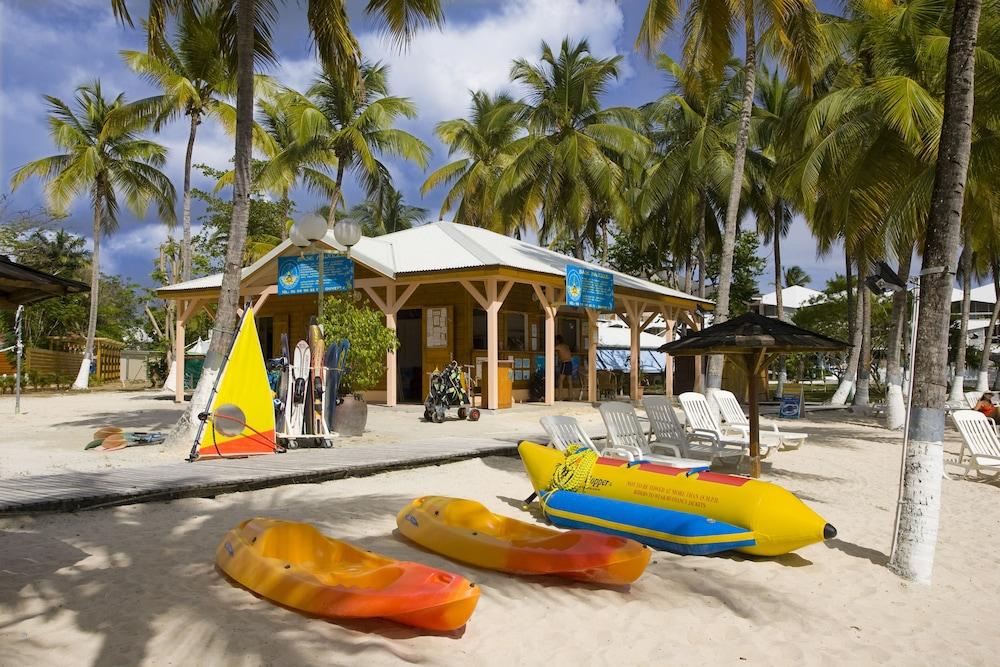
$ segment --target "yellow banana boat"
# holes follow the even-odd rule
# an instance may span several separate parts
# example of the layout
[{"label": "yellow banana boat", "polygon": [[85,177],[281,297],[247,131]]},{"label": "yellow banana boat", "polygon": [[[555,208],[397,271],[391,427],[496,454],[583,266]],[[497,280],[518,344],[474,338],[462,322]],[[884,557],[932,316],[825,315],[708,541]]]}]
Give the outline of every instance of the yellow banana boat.
[{"label": "yellow banana boat", "polygon": [[525,575],[555,575],[583,581],[618,585],[632,583],[642,574],[651,557],[651,550],[632,540],[585,530],[559,531],[493,513],[480,503],[470,500],[429,495],[415,500],[400,511],[397,517],[397,526],[403,535],[424,547],[447,557],[489,569]]},{"label": "yellow banana boat", "polygon": [[[748,478],[705,471],[697,472],[650,463],[631,464],[627,461],[601,457],[589,464],[584,456],[571,460],[560,451],[526,441],[519,445],[518,450],[534,489],[541,494],[560,488],[582,494],[693,514],[747,529],[752,534],[753,546],[735,546],[735,550],[750,554],[768,556],[780,555],[836,536],[836,529],[791,493],[777,485]],[[572,469],[576,463],[588,465],[590,469]],[[552,483],[556,476],[559,484]]]}]

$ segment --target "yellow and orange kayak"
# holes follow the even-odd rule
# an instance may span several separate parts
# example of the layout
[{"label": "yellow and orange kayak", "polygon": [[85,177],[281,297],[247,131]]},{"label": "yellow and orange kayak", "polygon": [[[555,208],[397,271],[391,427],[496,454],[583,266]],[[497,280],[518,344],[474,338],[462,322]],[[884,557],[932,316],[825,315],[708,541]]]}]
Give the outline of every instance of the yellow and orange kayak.
[{"label": "yellow and orange kayak", "polygon": [[265,518],[255,518],[243,522],[225,535],[217,550],[216,563],[229,577],[250,590],[277,603],[306,613],[333,618],[384,618],[427,630],[448,631],[463,627],[473,612],[480,596],[479,588],[461,576],[416,563],[400,561],[362,550],[322,534],[312,525]]},{"label": "yellow and orange kayak", "polygon": [[559,531],[493,513],[480,503],[471,500],[437,496],[427,496],[413,501],[397,515],[397,525],[403,535],[426,548],[450,558],[484,568],[525,575],[554,575],[585,581],[608,584],[629,584],[642,574],[650,559],[651,550],[633,540],[585,530]]}]

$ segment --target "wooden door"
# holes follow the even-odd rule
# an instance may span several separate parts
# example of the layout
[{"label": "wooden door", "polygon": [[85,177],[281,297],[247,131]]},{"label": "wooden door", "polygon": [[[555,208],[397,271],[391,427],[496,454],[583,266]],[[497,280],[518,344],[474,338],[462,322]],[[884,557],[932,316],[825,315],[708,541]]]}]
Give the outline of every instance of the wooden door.
[{"label": "wooden door", "polygon": [[442,306],[424,307],[423,312],[422,343],[423,347],[422,352],[423,376],[422,380],[423,396],[427,395],[429,391],[429,374],[436,369],[443,369],[454,357],[454,308],[450,306]]}]

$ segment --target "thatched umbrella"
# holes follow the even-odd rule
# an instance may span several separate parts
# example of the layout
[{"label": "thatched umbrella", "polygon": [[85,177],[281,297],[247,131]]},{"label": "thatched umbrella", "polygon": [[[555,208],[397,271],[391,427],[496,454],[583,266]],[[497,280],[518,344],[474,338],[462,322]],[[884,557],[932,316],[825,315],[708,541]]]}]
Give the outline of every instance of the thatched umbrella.
[{"label": "thatched umbrella", "polygon": [[679,340],[662,345],[658,350],[674,356],[688,356],[721,354],[731,357],[747,374],[749,392],[751,475],[758,478],[760,473],[758,394],[758,376],[776,355],[800,353],[840,351],[849,347],[847,343],[812,332],[780,320],[752,313],[746,313],[722,323],[692,333]]}]

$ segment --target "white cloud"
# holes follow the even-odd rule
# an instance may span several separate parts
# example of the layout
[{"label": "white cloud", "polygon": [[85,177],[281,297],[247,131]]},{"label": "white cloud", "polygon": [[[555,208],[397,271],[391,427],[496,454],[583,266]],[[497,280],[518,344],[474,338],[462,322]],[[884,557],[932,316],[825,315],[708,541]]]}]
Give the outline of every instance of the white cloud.
[{"label": "white cloud", "polygon": [[[618,54],[615,43],[623,28],[623,13],[614,0],[513,0],[502,4],[497,10],[471,22],[448,22],[441,31],[425,30],[417,34],[405,52],[401,53],[375,33],[366,33],[359,37],[366,58],[389,63],[391,91],[395,94],[410,97],[416,102],[423,123],[431,123],[466,115],[469,105],[469,91],[483,89],[491,92],[510,87],[508,75],[514,58],[537,60],[543,39],[555,49],[566,35],[575,40],[587,38],[594,57],[608,57]],[[626,65],[623,69],[623,79],[632,72]]]}]

